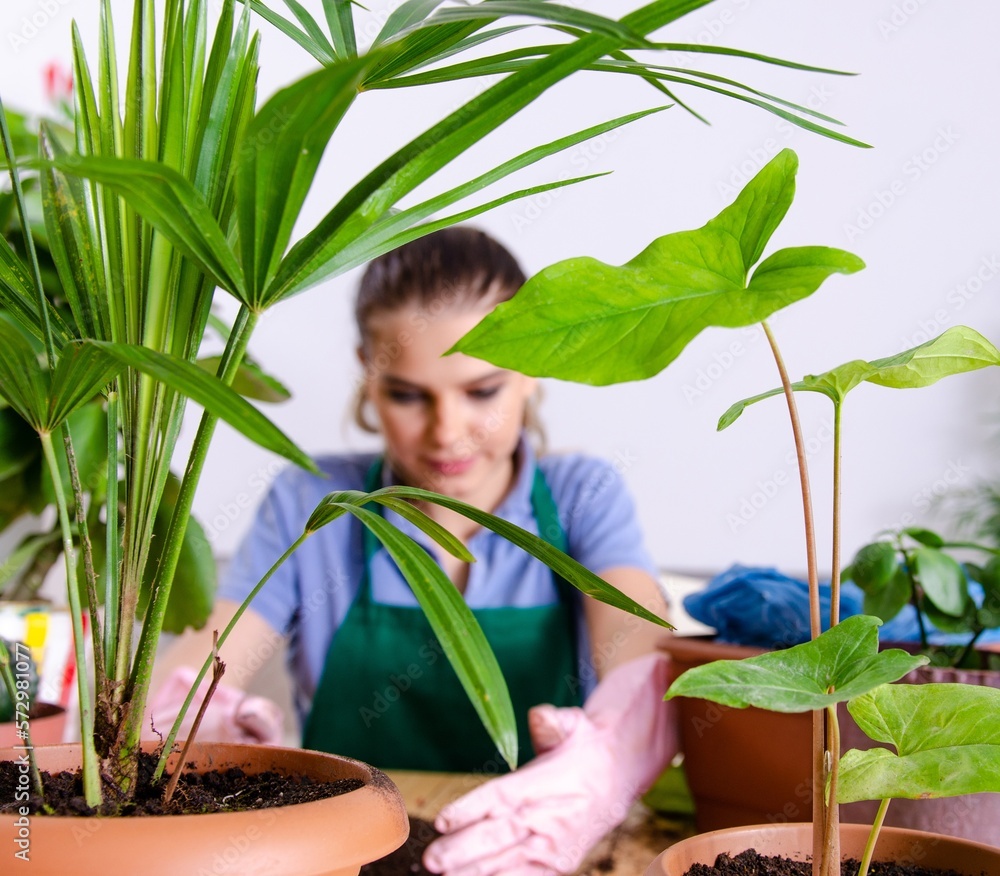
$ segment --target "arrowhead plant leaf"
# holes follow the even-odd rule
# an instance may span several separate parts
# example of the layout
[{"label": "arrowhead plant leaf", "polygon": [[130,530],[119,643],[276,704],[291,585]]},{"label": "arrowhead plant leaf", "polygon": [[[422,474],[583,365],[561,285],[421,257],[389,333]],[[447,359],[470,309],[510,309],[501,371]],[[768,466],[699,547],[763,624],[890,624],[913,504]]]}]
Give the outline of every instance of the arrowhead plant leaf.
[{"label": "arrowhead plant leaf", "polygon": [[668,689],[665,699],[681,696],[695,697],[737,708],[752,706],[773,711],[789,713],[817,710],[842,702],[902,677],[913,669],[928,662],[928,657],[910,655],[898,649],[878,651],[877,628],[882,622],[877,618],[859,615],[847,619],[812,641],[791,648],[741,660],[721,660],[687,670]]},{"label": "arrowhead plant leaf", "polygon": [[783,150],[756,175],[730,206],[700,229],[669,234],[657,239],[624,266],[611,266],[589,257],[564,260],[534,275],[513,299],[500,305],[453,349],[535,376],[549,376],[597,385],[649,378],[662,370],[703,330],[710,327],[740,327],[760,322],[776,311],[813,293],[832,273],[852,273],[864,267],[862,260],[842,250],[820,247],[781,249],[763,262],[749,279],[750,272],[791,203],[798,160],[791,150]]},{"label": "arrowhead plant leaf", "polygon": [[851,700],[847,707],[863,731],[874,740],[892,745],[896,752],[881,748],[849,751],[841,758],[837,799],[841,803],[873,799],[942,797],[981,792],[1000,792],[1000,723],[995,719],[1000,712],[1000,690],[984,686],[961,684],[905,684],[883,686]]},{"label": "arrowhead plant leaf", "polygon": [[[824,393],[836,404],[842,403],[847,393],[864,381],[892,388],[919,388],[931,385],[944,377],[967,372],[994,365],[1000,365],[1000,353],[994,345],[975,330],[965,326],[953,326],[934,339],[896,355],[872,361],[853,360],[819,375],[809,375],[792,385],[793,391],[811,391]],[[734,403],[721,417],[718,426],[720,431],[735,422],[747,407],[759,401],[783,393],[780,387]]]}]

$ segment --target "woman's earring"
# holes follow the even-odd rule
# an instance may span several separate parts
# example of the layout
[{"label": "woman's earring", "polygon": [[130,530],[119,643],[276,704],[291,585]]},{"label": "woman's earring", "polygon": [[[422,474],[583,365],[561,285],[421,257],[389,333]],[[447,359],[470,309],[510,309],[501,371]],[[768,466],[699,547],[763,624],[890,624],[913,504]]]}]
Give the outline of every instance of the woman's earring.
[{"label": "woman's earring", "polygon": [[378,434],[380,430],[378,422],[370,418],[370,414],[367,407],[369,400],[365,386],[362,382],[358,387],[355,393],[353,408],[354,422],[361,430],[370,434]]}]

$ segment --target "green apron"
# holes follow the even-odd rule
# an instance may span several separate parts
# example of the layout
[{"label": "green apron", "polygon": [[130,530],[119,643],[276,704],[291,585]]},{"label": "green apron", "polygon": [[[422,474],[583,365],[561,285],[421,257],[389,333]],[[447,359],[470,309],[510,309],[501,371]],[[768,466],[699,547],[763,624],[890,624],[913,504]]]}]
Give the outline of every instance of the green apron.
[{"label": "green apron", "polygon": [[[341,754],[385,768],[469,772],[474,771],[505,772],[506,765],[484,728],[421,609],[376,603],[371,595],[370,560],[379,547],[373,535],[364,528],[365,567],[358,594],[332,641],[304,731],[303,747]],[[520,764],[533,756],[527,724],[527,709],[542,702],[559,706],[580,705],[572,586],[552,573],[560,597],[555,604],[527,608],[505,607],[472,610],[497,658],[510,691],[517,723]],[[530,499],[541,536],[563,551],[566,541],[550,491],[537,467]],[[365,491],[375,490],[381,481],[381,460],[368,472]]]}]

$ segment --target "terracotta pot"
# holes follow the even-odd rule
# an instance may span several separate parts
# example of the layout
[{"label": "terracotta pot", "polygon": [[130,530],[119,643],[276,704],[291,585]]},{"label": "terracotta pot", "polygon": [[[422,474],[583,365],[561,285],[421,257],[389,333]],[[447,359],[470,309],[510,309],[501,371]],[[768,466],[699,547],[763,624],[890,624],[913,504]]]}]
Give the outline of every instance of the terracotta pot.
[{"label": "terracotta pot", "polygon": [[[67,712],[63,707],[49,703],[35,703],[29,719],[32,742],[35,746],[58,744],[63,742],[67,719]],[[15,721],[0,723],[0,749],[24,744],[17,732],[17,727]]]},{"label": "terracotta pot", "polygon": [[[304,750],[216,743],[196,743],[189,754],[199,772],[238,767],[251,774],[270,770],[287,774],[307,774],[320,781],[360,778],[365,785],[349,793],[319,801],[249,812],[151,817],[93,818],[30,816],[27,828],[16,823],[16,815],[0,815],[0,843],[10,855],[22,830],[27,830],[31,872],[37,876],[141,874],[148,876],[215,876],[229,874],[261,876],[355,876],[362,866],[400,847],[408,833],[408,818],[399,790],[381,771],[352,759]],[[78,744],[40,748],[36,751],[40,768],[52,772],[78,768],[80,761]],[[14,759],[21,752],[0,749],[0,759]],[[150,751],[154,743],[143,744]]]},{"label": "terracotta pot", "polygon": [[[697,699],[677,698],[685,773],[695,802],[695,823],[700,832],[745,825],[803,821],[811,818],[811,714],[782,714],[751,708],[739,710]],[[928,830],[1000,846],[1000,794],[989,793],[928,800],[893,800],[888,809],[885,825]],[[719,659],[742,659],[764,653],[764,649],[725,644],[702,638],[671,637],[661,644],[671,658],[670,682],[688,668]],[[956,681],[1000,687],[1000,672],[922,667],[902,679],[909,683]],[[843,748],[873,748],[876,744],[862,733],[843,706],[839,710]],[[869,801],[841,806],[841,822],[871,824],[879,803]]]},{"label": "terracotta pot", "polygon": [[[671,846],[655,859],[645,872],[645,876],[682,876],[695,864],[712,865],[718,854],[727,853],[733,856],[751,848],[766,856],[781,856],[800,861],[810,860],[812,853],[812,825],[807,823],[757,825],[710,832],[683,840]],[[1000,872],[1000,849],[966,840],[932,833],[895,828],[882,828],[873,859],[884,862],[912,863],[927,867],[953,871],[970,876]],[[859,859],[868,837],[869,826],[848,824],[841,826],[842,857]]]}]

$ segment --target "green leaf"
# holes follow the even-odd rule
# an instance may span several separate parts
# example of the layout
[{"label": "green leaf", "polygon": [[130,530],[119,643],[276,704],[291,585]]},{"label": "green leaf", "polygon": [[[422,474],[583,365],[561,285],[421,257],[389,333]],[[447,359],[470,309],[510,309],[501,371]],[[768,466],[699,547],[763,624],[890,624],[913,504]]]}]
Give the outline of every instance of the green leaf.
[{"label": "green leaf", "polygon": [[457,558],[467,563],[475,562],[476,558],[471,554],[466,546],[446,529],[409,502],[389,497],[382,496],[377,498],[378,503],[392,510],[415,525],[451,554]]},{"label": "green leaf", "polygon": [[281,90],[268,101],[248,126],[239,150],[235,173],[236,213],[240,236],[240,252],[252,309],[257,309],[263,300],[262,293],[281,261],[323,153],[334,131],[357,96],[360,83],[374,60],[370,57],[338,62],[304,78]]},{"label": "green leaf", "polygon": [[[259,365],[251,360],[245,359],[240,365],[231,386],[233,390],[243,397],[270,403],[280,403],[291,399],[291,392],[278,379],[263,371]],[[212,356],[198,359],[196,363],[203,370],[212,375],[217,375],[222,356]]]},{"label": "green leaf", "polygon": [[49,377],[28,341],[20,331],[7,321],[0,319],[0,396],[38,432],[44,431],[48,404]]},{"label": "green leaf", "polygon": [[[89,337],[107,338],[110,332],[107,305],[108,294],[105,288],[99,251],[94,239],[91,224],[80,219],[88,214],[83,184],[79,179],[67,177],[48,165],[41,170],[43,204],[49,251],[57,269],[62,293],[68,302],[80,332]],[[66,157],[66,153],[48,127],[43,126],[41,138],[42,156],[50,160]]]},{"label": "green leaf", "polygon": [[870,382],[893,388],[917,388],[931,385],[943,377],[1000,364],[1000,353],[995,346],[973,329],[963,326],[955,326],[948,329],[938,337],[904,352],[870,363],[878,372],[866,379]]},{"label": "green leaf", "polygon": [[954,616],[961,616],[964,612],[969,597],[965,573],[959,563],[946,554],[933,548],[921,547],[912,553],[915,575],[928,600],[942,612]]},{"label": "green leaf", "polygon": [[865,591],[863,602],[863,609],[865,614],[872,615],[879,618],[884,622],[888,621],[893,618],[910,602],[912,591],[912,586],[909,576],[904,568],[896,566],[894,574],[882,585]]},{"label": "green leaf", "polygon": [[922,528],[909,527],[902,530],[903,533],[919,543],[928,547],[935,548],[939,548],[943,547],[945,543],[943,538],[932,531]]},{"label": "green leaf", "polygon": [[[853,360],[819,375],[808,375],[801,381],[792,384],[793,391],[821,391],[836,403],[841,403],[848,392],[864,381],[893,388],[918,388],[930,385],[943,377],[1000,364],[1000,354],[992,344],[972,329],[962,326],[956,326],[949,329],[937,338],[894,356],[872,361]],[[782,388],[776,388],[734,403],[721,417],[718,426],[720,431],[733,423],[748,406],[767,398],[782,394]],[[767,263],[755,274],[755,280]]]},{"label": "green leaf", "polygon": [[351,57],[357,54],[357,48],[352,7],[354,0],[323,0],[323,6],[336,54],[341,57]]},{"label": "green leaf", "polygon": [[47,533],[25,537],[18,546],[7,554],[0,566],[0,595],[2,595],[6,585],[17,575],[46,547],[61,540],[61,533],[56,529]]},{"label": "green leaf", "polygon": [[331,63],[334,59],[327,50],[307,33],[291,22],[269,8],[259,0],[239,0],[245,4],[249,4],[254,11],[278,29],[291,38],[322,63]]},{"label": "green leaf", "polygon": [[343,509],[357,517],[383,544],[410,585],[446,655],[484,726],[507,763],[514,769],[518,758],[518,744],[514,712],[509,693],[499,665],[480,626],[459,592],[440,567],[421,546],[395,528],[378,514],[350,503],[343,503]]},{"label": "green leaf", "polygon": [[843,251],[817,247],[782,250],[762,263],[748,284],[746,278],[752,264],[786,212],[794,189],[795,155],[786,149],[761,170],[728,208],[701,229],[662,236],[623,267],[613,267],[586,256],[557,263],[533,276],[512,300],[501,304],[455,346],[455,350],[536,376],[548,376],[600,385],[649,378],[663,369],[705,328],[746,326],[761,321],[779,309],[812,293],[833,272],[851,273],[863,267],[861,260]]},{"label": "green leaf", "polygon": [[10,408],[0,409],[0,483],[21,472],[34,461],[39,458],[41,452],[37,434],[17,412]]},{"label": "green leaf", "polygon": [[897,680],[913,669],[928,662],[926,657],[915,657],[896,649],[879,651],[877,629],[881,622],[875,617],[858,615],[846,619],[814,640],[792,648],[742,660],[722,660],[687,670],[668,689],[666,698],[685,696],[701,698],[736,708],[751,706],[779,712],[802,712],[825,708],[871,690],[885,683]]},{"label": "green leaf", "polygon": [[128,366],[153,377],[199,404],[261,446],[281,455],[310,471],[317,472],[315,463],[271,422],[230,388],[192,363],[140,346],[86,340],[83,344],[94,344]]},{"label": "green leaf", "polygon": [[431,22],[441,22],[466,21],[481,18],[494,19],[503,16],[522,16],[541,19],[548,22],[564,25],[615,38],[622,47],[634,47],[651,48],[653,44],[626,24],[592,13],[553,3],[539,3],[535,0],[492,0],[477,5],[442,9],[435,13]]},{"label": "green leaf", "polygon": [[454,511],[498,534],[541,561],[575,587],[585,594],[657,625],[672,629],[671,625],[616,589],[582,565],[554,547],[540,537],[496,516],[456,499],[413,487],[394,486],[381,489],[369,495],[372,500],[379,501],[385,496],[430,502]]},{"label": "green leaf", "polygon": [[[267,295],[271,301],[302,291],[323,278],[322,266],[392,209],[405,196],[556,83],[610,51],[620,48],[613,38],[590,34],[562,47],[503,80],[459,108],[385,160],[352,189],[334,207],[315,228],[293,246],[281,266]],[[662,0],[646,6],[623,19],[624,25],[639,33],[647,33],[704,4],[708,0]],[[435,49],[439,46],[437,35],[429,28]],[[456,31],[456,41],[469,34]],[[418,32],[413,37],[426,36]]]},{"label": "green leaf", "polygon": [[838,802],[903,797],[914,799],[952,796],[971,793],[1000,791],[1000,723],[995,718],[1000,712],[1000,691],[986,686],[958,684],[904,684],[884,686],[850,701],[847,706],[861,729],[873,739],[894,745],[897,755],[881,747],[867,751],[851,750],[841,758],[838,786]]},{"label": "green leaf", "polygon": [[[1000,613],[1000,557],[994,557],[984,566],[978,579],[984,590],[984,596],[983,607],[995,613]],[[993,623],[988,626],[996,626],[1000,623]]]},{"label": "green leaf", "polygon": [[879,541],[864,546],[855,555],[852,561],[852,580],[861,588],[866,591],[879,589],[889,583],[897,569],[896,554],[894,546],[886,541]]},{"label": "green leaf", "polygon": [[122,369],[122,365],[106,352],[79,342],[74,342],[64,347],[60,352],[55,372],[51,379],[48,420],[48,430],[51,431],[68,416],[95,398]]},{"label": "green leaf", "polygon": [[223,232],[201,194],[176,170],[156,162],[133,159],[73,156],[55,161],[54,166],[67,175],[77,175],[99,182],[115,191],[139,214],[162,233],[180,250],[206,272],[215,284],[225,289],[242,301],[246,298],[244,278],[239,264]]},{"label": "green leaf", "polygon": [[432,231],[460,222],[507,202],[592,178],[567,179],[511,193],[453,216],[445,217],[423,225],[417,223],[499,181],[509,175],[556,153],[654,113],[660,112],[663,108],[655,108],[620,117],[539,146],[525,152],[482,175],[407,209],[390,212],[373,224],[352,243],[337,251],[319,267],[316,276],[331,277],[364,263],[409,241]]}]

